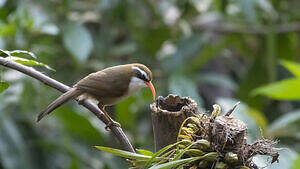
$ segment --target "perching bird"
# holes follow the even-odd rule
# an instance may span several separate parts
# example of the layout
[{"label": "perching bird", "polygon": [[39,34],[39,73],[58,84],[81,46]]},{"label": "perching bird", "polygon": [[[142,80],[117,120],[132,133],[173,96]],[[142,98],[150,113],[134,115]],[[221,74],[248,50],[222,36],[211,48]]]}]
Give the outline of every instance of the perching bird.
[{"label": "perching bird", "polygon": [[46,115],[50,114],[54,110],[68,101],[74,99],[78,98],[79,102],[85,99],[92,99],[98,101],[98,106],[100,109],[110,121],[110,125],[119,125],[118,123],[114,122],[105,110],[105,106],[113,105],[122,100],[130,96],[140,89],[148,86],[151,90],[153,95],[153,99],[155,99],[155,91],[154,87],[151,82],[152,78],[152,73],[146,66],[141,64],[136,63],[134,64],[129,64],[110,67],[100,71],[90,74],[81,80],[76,84],[67,92],[63,94],[54,101],[38,116],[37,121],[38,122]]}]

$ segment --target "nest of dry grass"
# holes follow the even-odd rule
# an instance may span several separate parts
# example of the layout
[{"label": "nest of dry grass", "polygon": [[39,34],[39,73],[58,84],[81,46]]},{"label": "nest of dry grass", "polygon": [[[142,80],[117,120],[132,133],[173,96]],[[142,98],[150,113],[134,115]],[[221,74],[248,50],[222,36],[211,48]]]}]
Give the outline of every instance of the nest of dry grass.
[{"label": "nest of dry grass", "polygon": [[263,138],[252,143],[251,144],[247,143],[247,127],[244,122],[232,116],[231,115],[237,105],[236,105],[228,112],[224,115],[219,115],[221,110],[220,105],[213,105],[214,109],[211,115],[205,114],[201,114],[196,117],[189,117],[183,122],[178,135],[178,142],[182,141],[184,142],[178,146],[182,151],[188,147],[186,146],[192,145],[182,158],[192,157],[198,155],[204,155],[208,153],[211,153],[211,158],[200,160],[186,166],[185,168],[208,168],[227,169],[244,168],[257,169],[258,167],[253,161],[253,157],[256,155],[261,155],[270,156],[272,160],[271,163],[278,161],[279,154],[278,149],[274,147],[277,143],[277,141]]}]

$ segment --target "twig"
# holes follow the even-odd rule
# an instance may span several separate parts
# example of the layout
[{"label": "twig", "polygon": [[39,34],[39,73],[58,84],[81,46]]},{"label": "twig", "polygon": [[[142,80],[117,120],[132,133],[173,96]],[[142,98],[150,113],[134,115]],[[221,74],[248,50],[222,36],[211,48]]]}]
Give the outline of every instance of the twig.
[{"label": "twig", "polygon": [[240,103],[241,102],[237,102],[233,107],[233,108],[228,111],[225,115],[226,116],[230,116],[232,113]]},{"label": "twig", "polygon": [[[6,67],[16,70],[34,78],[53,88],[54,88],[63,93],[69,91],[70,87],[51,78],[45,75],[38,71],[37,71],[33,68],[17,63],[6,58],[0,57],[0,64]],[[114,136],[117,138],[124,149],[131,152],[135,152],[129,140],[122,130],[121,128],[111,125],[109,127]],[[90,101],[86,100],[84,100],[81,105],[85,107],[93,113],[100,120],[107,125],[109,123],[108,119],[104,116],[103,112],[100,111],[97,106]]]}]

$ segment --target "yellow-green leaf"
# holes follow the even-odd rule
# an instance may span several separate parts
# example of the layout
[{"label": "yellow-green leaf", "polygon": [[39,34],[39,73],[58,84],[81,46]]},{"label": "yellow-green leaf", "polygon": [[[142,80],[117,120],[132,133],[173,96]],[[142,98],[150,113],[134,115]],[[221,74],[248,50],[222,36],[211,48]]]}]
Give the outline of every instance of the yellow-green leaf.
[{"label": "yellow-green leaf", "polygon": [[188,163],[191,163],[192,162],[200,159],[203,158],[202,156],[200,157],[193,157],[185,159],[184,159],[173,161],[166,163],[158,165],[153,166],[149,169],[169,169],[176,166]]},{"label": "yellow-green leaf", "polygon": [[37,58],[34,53],[28,51],[22,50],[13,50],[15,51],[11,51],[9,52],[11,56],[21,57],[21,58],[29,56],[31,58],[37,59]]},{"label": "yellow-green leaf", "polygon": [[106,152],[109,153],[119,156],[132,159],[147,160],[153,158],[150,156],[144,155],[130,152],[122,150],[106,147],[98,146],[94,146],[98,149]]},{"label": "yellow-green leaf", "polygon": [[298,78],[300,78],[300,65],[299,63],[283,60],[282,59],[280,63],[294,75]]},{"label": "yellow-green leaf", "polygon": [[9,53],[9,51],[7,51],[0,49],[0,56],[2,57],[6,57],[10,56]]},{"label": "yellow-green leaf", "polygon": [[36,60],[31,60],[23,58],[18,57],[10,56],[10,59],[14,61],[23,65],[30,66],[41,66],[53,71],[55,71],[54,69],[47,65],[43,63],[35,61]]},{"label": "yellow-green leaf", "polygon": [[257,88],[254,90],[252,92],[253,95],[258,95],[258,94],[267,96],[274,99],[283,100],[295,100],[300,99],[300,92],[299,88],[300,84],[300,79],[288,79],[273,83],[272,83],[268,85]]},{"label": "yellow-green leaf", "polygon": [[9,86],[9,83],[5,82],[0,82],[0,93],[1,93],[6,90]]},{"label": "yellow-green leaf", "polygon": [[154,153],[150,151],[142,149],[137,149],[137,151],[143,155],[152,156],[154,155]]},{"label": "yellow-green leaf", "polygon": [[292,169],[299,169],[300,167],[300,155],[298,155],[298,157],[295,161],[294,159],[294,163]]},{"label": "yellow-green leaf", "polygon": [[259,127],[263,129],[264,130],[267,126],[267,120],[263,113],[260,111],[256,109],[252,108],[248,108],[247,111],[248,114],[258,123]]}]

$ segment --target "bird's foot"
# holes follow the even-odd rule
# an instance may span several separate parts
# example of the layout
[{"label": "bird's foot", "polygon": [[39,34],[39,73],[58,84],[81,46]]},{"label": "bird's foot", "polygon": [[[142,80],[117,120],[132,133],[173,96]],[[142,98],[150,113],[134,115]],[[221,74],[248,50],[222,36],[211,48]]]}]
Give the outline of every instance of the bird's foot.
[{"label": "bird's foot", "polygon": [[84,101],[84,99],[78,99],[77,101],[79,105],[83,105]]},{"label": "bird's foot", "polygon": [[114,126],[117,127],[121,127],[120,123],[114,121],[110,121],[106,126],[105,129],[106,131],[110,131],[110,127]]}]

